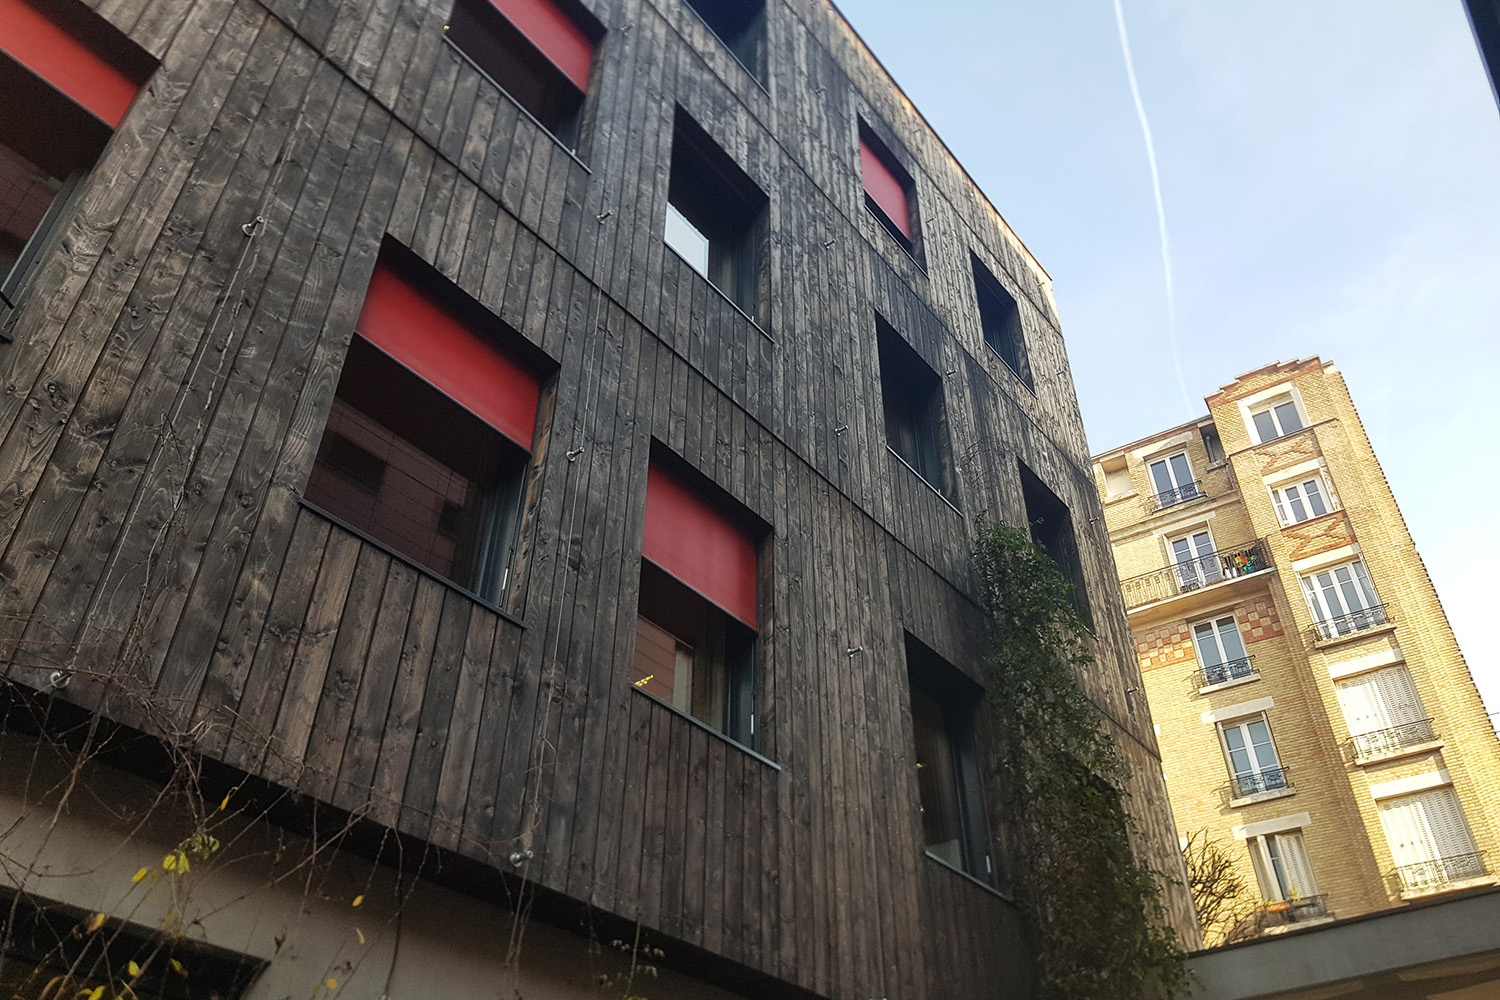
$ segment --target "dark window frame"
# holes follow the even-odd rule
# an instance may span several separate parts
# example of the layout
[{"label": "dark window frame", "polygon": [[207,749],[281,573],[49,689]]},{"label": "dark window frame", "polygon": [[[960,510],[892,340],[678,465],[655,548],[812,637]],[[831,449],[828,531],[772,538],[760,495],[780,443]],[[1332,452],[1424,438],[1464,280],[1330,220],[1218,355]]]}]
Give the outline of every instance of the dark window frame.
[{"label": "dark window frame", "polygon": [[1028,389],[1034,391],[1034,386],[1019,303],[978,257],[971,252],[971,261],[976,293],[976,300],[985,344]]},{"label": "dark window frame", "polygon": [[977,744],[984,689],[908,632],[904,637],[913,754],[924,853],[994,889],[998,884],[998,868]]},{"label": "dark window frame", "polygon": [[[581,88],[550,60],[538,45],[489,0],[454,0],[444,31],[445,39],[463,59],[497,86],[501,92],[574,157],[581,157],[587,142],[593,78],[591,73],[587,90]],[[592,43],[594,65],[606,31],[584,6],[571,0],[547,0]]]},{"label": "dark window frame", "polygon": [[876,321],[879,376],[887,448],[954,507],[960,506],[943,379],[890,324],[877,314]]},{"label": "dark window frame", "polygon": [[[768,327],[769,267],[768,196],[680,105],[674,114],[666,219],[663,239],[668,247],[764,331]],[[674,215],[706,243],[706,258],[700,266],[688,249],[673,239]]]},{"label": "dark window frame", "polygon": [[[28,234],[13,249],[14,257],[9,267],[0,262],[0,340],[9,340],[9,326],[38,267],[57,245],[66,219],[72,214],[87,181],[114,132],[114,127],[5,51],[0,50],[0,86],[6,94],[5,113],[0,115],[0,140],[13,156],[37,170],[31,181],[53,189],[48,205]],[[124,78],[142,87],[158,67],[157,61],[106,20],[82,4],[32,0],[31,7]]]},{"label": "dark window frame", "polygon": [[768,52],[767,5],[764,0],[685,0],[686,4],[761,87],[765,88]]},{"label": "dark window frame", "polygon": [[916,264],[925,272],[925,261],[917,199],[915,180],[889,146],[862,116],[858,122],[858,138],[860,143],[868,146],[875,157],[902,189],[910,235],[903,231],[896,220],[891,217],[870,192],[861,162],[861,188],[866,209]]},{"label": "dark window frame", "polygon": [[1081,555],[1081,549],[1070,508],[1023,462],[1017,461],[1030,536],[1057,565],[1070,586],[1070,597],[1081,618],[1092,627],[1093,620]]}]

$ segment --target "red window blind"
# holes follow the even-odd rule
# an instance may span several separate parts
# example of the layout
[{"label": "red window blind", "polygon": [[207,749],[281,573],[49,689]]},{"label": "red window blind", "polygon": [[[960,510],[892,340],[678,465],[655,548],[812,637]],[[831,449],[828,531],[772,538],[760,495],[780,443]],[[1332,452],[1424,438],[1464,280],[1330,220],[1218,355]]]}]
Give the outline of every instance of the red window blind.
[{"label": "red window blind", "polygon": [[531,449],[540,390],[536,379],[473,328],[390,268],[377,264],[356,328],[366,339],[523,448]]},{"label": "red window blind", "polygon": [[861,163],[864,189],[887,216],[909,239],[912,235],[905,188],[880,155],[861,137],[860,145]]},{"label": "red window blind", "polygon": [[582,91],[586,91],[593,57],[593,44],[575,22],[548,0],[491,0],[495,7]]},{"label": "red window blind", "polygon": [[112,127],[118,126],[141,83],[120,70],[106,57],[74,36],[23,0],[0,0],[0,50]]},{"label": "red window blind", "polygon": [[752,536],[723,512],[654,462],[648,472],[643,557],[730,615],[753,628],[756,624],[757,565],[756,546]]}]

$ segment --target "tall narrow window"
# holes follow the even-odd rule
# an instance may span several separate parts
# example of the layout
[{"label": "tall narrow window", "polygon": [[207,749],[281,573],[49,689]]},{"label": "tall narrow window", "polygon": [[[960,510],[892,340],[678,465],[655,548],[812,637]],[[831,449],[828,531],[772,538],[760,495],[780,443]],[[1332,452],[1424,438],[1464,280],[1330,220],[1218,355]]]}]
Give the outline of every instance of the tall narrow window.
[{"label": "tall narrow window", "polygon": [[1484,876],[1486,871],[1483,857],[1478,851],[1458,800],[1451,787],[1440,787],[1380,802],[1380,817],[1403,890],[1409,893],[1442,891],[1453,883]]},{"label": "tall narrow window", "polygon": [[1191,465],[1184,451],[1165,458],[1148,462],[1148,468],[1155,493],[1155,501],[1158,508],[1164,508],[1196,498],[1203,494],[1194,476]]},{"label": "tall narrow window", "polygon": [[755,725],[758,541],[753,531],[680,475],[653,458],[648,474],[635,662],[634,686],[746,746],[754,747]]},{"label": "tall narrow window", "polygon": [[1235,616],[1231,614],[1208,621],[1195,624],[1192,629],[1193,639],[1199,662],[1202,684],[1207,686],[1252,676],[1251,660],[1245,649]]},{"label": "tall narrow window", "polygon": [[383,257],[372,278],[305,493],[306,501],[433,573],[486,600],[496,601],[508,581],[539,397],[538,379],[478,322],[477,306],[465,309],[458,291],[440,287],[440,279],[395,266]]},{"label": "tall narrow window", "polygon": [[584,101],[589,81],[596,43],[602,38],[603,28],[581,6],[568,0],[455,0],[446,30],[450,42],[569,150],[578,146]]},{"label": "tall narrow window", "polygon": [[1223,569],[1210,531],[1205,528],[1167,539],[1172,562],[1175,567],[1180,590],[1186,592],[1217,582],[1223,578]]},{"label": "tall narrow window", "polygon": [[994,881],[982,785],[974,745],[975,713],[983,692],[956,669],[908,635],[906,651],[914,740],[914,755],[925,848],[930,855],[985,882]]},{"label": "tall narrow window", "polygon": [[1278,757],[1266,718],[1262,716],[1236,723],[1220,724],[1220,732],[1231,775],[1232,797],[1239,798],[1291,788],[1287,774]]},{"label": "tall narrow window", "polygon": [[764,81],[766,54],[766,13],[764,0],[687,0],[688,6],[696,12],[746,69],[758,80]]},{"label": "tall narrow window", "polygon": [[1405,666],[1392,666],[1340,681],[1337,685],[1338,696],[1350,733],[1356,759],[1366,759],[1398,752],[1404,748],[1431,742],[1435,737],[1430,719],[1426,716],[1409,672]]},{"label": "tall narrow window", "polygon": [[910,253],[915,253],[916,243],[913,207],[913,183],[911,178],[872,130],[861,121],[859,133],[861,172],[867,207],[897,242]]},{"label": "tall narrow window", "polygon": [[1248,838],[1247,845],[1262,898],[1268,901],[1285,901],[1306,899],[1318,894],[1318,888],[1300,830]]},{"label": "tall narrow window", "polygon": [[765,219],[768,198],[749,178],[680,107],[675,119],[664,239],[668,246],[754,320],[764,326],[764,243],[767,238]]},{"label": "tall narrow window", "polygon": [[30,0],[0,0],[0,89],[5,94],[0,112],[0,297],[4,304],[14,304],[29,271],[41,258],[83,177],[87,174],[155,64],[148,56],[82,4],[35,3]]},{"label": "tall narrow window", "polygon": [[1018,463],[1027,519],[1033,541],[1042,547],[1058,566],[1071,585],[1070,595],[1076,608],[1085,621],[1092,622],[1086,584],[1077,539],[1068,507],[1040,478],[1022,463]]},{"label": "tall narrow window", "polygon": [[1320,637],[1328,639],[1385,624],[1388,620],[1384,605],[1378,602],[1363,561],[1357,560],[1301,577],[1303,591]]},{"label": "tall narrow window", "polygon": [[985,343],[1001,358],[1005,365],[1029,387],[1032,383],[1019,307],[1015,300],[977,257],[971,254],[971,261],[981,322]]},{"label": "tall narrow window", "polygon": [[905,341],[897,332],[877,316],[877,333],[881,392],[888,447],[925,481],[953,503],[957,501],[956,480],[954,476],[942,381],[940,377]]}]

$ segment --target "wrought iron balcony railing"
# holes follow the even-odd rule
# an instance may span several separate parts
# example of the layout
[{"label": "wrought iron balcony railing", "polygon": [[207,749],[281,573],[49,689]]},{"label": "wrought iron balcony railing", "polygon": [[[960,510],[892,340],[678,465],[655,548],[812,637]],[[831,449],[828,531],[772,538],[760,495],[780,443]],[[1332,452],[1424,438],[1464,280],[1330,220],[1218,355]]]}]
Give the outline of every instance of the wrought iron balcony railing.
[{"label": "wrought iron balcony railing", "polygon": [[1272,567],[1269,551],[1264,539],[1257,539],[1245,545],[1206,554],[1124,580],[1121,584],[1127,608],[1133,608],[1193,591],[1227,580],[1257,572]]},{"label": "wrought iron balcony railing", "polygon": [[1231,778],[1230,785],[1231,797],[1237,799],[1267,792],[1295,789],[1289,778],[1289,769],[1283,767],[1266,769],[1258,772],[1236,775]]},{"label": "wrought iron balcony railing", "polygon": [[1330,917],[1326,893],[1309,896],[1303,896],[1296,899],[1267,904],[1266,908],[1269,918],[1266,925],[1277,926]]},{"label": "wrought iron balcony railing", "polygon": [[1391,620],[1385,605],[1379,604],[1330,619],[1315,622],[1311,630],[1314,640],[1329,640],[1386,624]]},{"label": "wrought iron balcony railing", "polygon": [[1482,851],[1431,860],[1397,867],[1396,872],[1403,891],[1410,893],[1438,891],[1449,885],[1466,880],[1483,877],[1488,874]]},{"label": "wrought iron balcony railing", "polygon": [[1407,747],[1431,742],[1437,739],[1430,718],[1400,724],[1393,727],[1352,736],[1350,742],[1355,760],[1363,760],[1383,756]]},{"label": "wrought iron balcony railing", "polygon": [[1202,666],[1199,671],[1201,686],[1211,686],[1233,680],[1251,676],[1254,672],[1252,664],[1253,657],[1248,656],[1218,664]]},{"label": "wrought iron balcony railing", "polygon": [[1155,493],[1147,502],[1148,511],[1157,511],[1194,499],[1206,498],[1207,494],[1203,491],[1201,481],[1197,480],[1176,488]]}]

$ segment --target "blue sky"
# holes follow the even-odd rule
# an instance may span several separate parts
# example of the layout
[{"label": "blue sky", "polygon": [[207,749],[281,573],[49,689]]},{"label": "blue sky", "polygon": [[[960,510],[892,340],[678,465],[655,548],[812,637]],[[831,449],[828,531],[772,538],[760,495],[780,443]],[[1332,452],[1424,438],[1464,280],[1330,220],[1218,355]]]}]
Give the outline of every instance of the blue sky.
[{"label": "blue sky", "polygon": [[1479,446],[1500,428],[1500,116],[1459,0],[1121,0],[1140,91],[1154,139],[1173,266],[1177,358],[1193,407],[1178,389],[1150,171],[1110,0],[935,0],[919,7],[894,0],[838,0],[840,8],[1053,278],[1091,448],[1099,452],[1207,412],[1201,399],[1237,374],[1273,361],[1318,355],[1341,369],[1490,711],[1500,711],[1500,654],[1482,624],[1499,611],[1495,571],[1500,457]]}]

